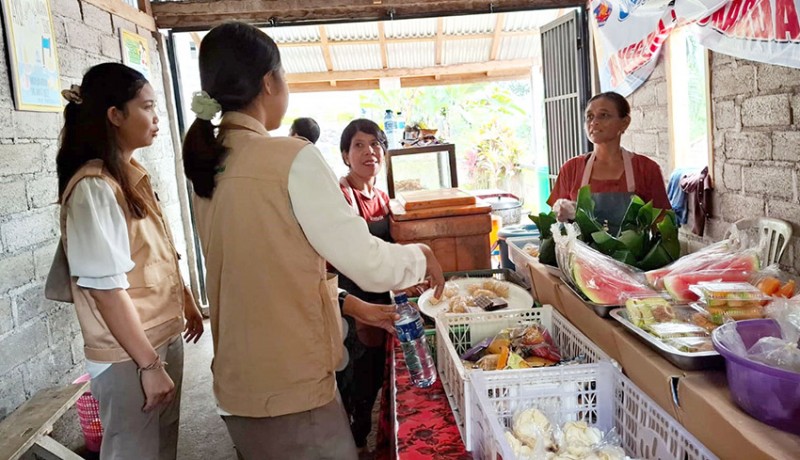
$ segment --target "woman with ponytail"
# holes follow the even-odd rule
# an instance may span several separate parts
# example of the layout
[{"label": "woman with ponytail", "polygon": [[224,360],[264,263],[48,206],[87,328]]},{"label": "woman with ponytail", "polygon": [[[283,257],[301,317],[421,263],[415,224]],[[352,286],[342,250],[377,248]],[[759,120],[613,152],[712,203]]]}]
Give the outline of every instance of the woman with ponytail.
[{"label": "woman with ponytail", "polygon": [[[336,388],[335,371],[344,365],[342,311],[368,324],[391,330],[395,315],[392,307],[367,304],[343,292],[337,297],[336,279],[326,273],[326,261],[367,291],[382,292],[418,285],[428,275],[440,295],[443,284],[441,268],[427,245],[392,245],[370,235],[366,222],[354,213],[342,196],[337,179],[314,144],[299,138],[269,136],[269,131],[279,128],[288,104],[288,87],[276,43],[258,28],[241,23],[227,23],[210,30],[201,43],[199,61],[202,92],[196,93],[192,106],[197,118],[187,133],[183,151],[185,170],[194,188],[199,233],[205,258],[215,357],[212,366],[216,401],[235,445],[244,459],[357,459],[354,441]],[[217,127],[212,122],[218,113],[222,115]]]},{"label": "woman with ponytail", "polygon": [[100,418],[104,431],[100,459],[176,459],[181,382],[183,369],[182,331],[186,332],[184,339],[197,341],[203,332],[202,318],[191,294],[182,282],[175,248],[147,172],[133,157],[135,150],[151,145],[158,133],[155,92],[142,74],[119,63],[105,63],[93,67],[85,74],[81,85],[61,92],[67,101],[59,150],[56,158],[61,210],[61,232],[71,276],[70,289],[83,336],[87,370],[91,376],[91,388],[100,405]]}]

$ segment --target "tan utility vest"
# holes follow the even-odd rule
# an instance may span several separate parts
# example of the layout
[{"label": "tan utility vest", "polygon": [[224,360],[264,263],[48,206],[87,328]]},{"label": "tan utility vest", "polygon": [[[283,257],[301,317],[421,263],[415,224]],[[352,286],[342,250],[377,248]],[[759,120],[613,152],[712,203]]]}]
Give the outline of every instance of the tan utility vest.
[{"label": "tan utility vest", "polygon": [[[68,200],[77,183],[87,177],[98,177],[104,179],[111,187],[126,218],[131,257],[136,266],[126,275],[130,286],[127,291],[133,302],[148,340],[156,349],[184,330],[184,294],[177,256],[169,229],[152,188],[146,171],[136,160],[131,160],[129,175],[132,184],[141,194],[149,211],[147,217],[138,220],[131,216],[121,188],[104,167],[102,160],[91,160],[78,170],[68,184],[62,196],[60,221],[62,240],[65,250],[68,246],[66,227]],[[71,277],[71,286],[74,302],[84,341],[85,358],[99,362],[119,362],[131,359],[110,331],[89,291],[76,285],[77,277]]]},{"label": "tan utility vest", "polygon": [[297,154],[309,142],[293,138],[271,138],[264,126],[249,116],[234,111],[224,114],[221,124],[223,143],[229,150],[216,179],[216,186],[212,199],[194,198],[199,231],[206,260],[208,290],[215,357],[212,366],[215,394],[220,407],[229,414],[251,417],[269,417],[301,412],[322,406],[332,401],[336,394],[335,369],[342,356],[341,318],[336,297],[336,278],[328,279],[325,262],[309,243],[293,213],[288,191],[288,179],[291,166]]}]

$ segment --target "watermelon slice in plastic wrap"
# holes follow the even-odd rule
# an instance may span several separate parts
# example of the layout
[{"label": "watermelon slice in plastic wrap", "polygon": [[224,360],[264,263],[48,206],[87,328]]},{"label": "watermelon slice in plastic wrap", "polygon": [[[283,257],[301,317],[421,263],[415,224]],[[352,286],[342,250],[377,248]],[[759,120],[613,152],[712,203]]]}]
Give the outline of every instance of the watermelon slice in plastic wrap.
[{"label": "watermelon slice in plastic wrap", "polygon": [[682,257],[673,263],[663,268],[647,271],[645,275],[649,285],[660,291],[665,289],[664,278],[669,275],[686,274],[709,270],[758,271],[760,266],[759,259],[760,249],[752,248],[736,251],[730,241],[726,240]]},{"label": "watermelon slice in plastic wrap", "polygon": [[590,301],[600,305],[622,305],[628,297],[635,295],[655,295],[655,292],[644,284],[642,272],[632,267],[617,261],[593,249],[579,241],[574,241],[571,249],[570,260],[572,279],[575,285]]},{"label": "watermelon slice in plastic wrap", "polygon": [[718,269],[716,270],[705,270],[694,272],[673,274],[667,275],[664,279],[664,285],[667,291],[674,300],[681,303],[685,303],[697,301],[700,297],[688,288],[702,282],[747,282],[754,271],[747,269],[743,270],[735,269]]}]

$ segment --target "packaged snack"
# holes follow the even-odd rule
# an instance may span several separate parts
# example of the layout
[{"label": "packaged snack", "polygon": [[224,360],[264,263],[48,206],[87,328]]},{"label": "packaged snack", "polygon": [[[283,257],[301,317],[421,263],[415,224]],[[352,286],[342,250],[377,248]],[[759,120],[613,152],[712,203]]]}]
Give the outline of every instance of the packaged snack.
[{"label": "packaged snack", "polygon": [[654,323],[647,327],[647,330],[653,335],[661,339],[666,339],[682,337],[705,337],[708,335],[707,331],[703,328],[694,324],[675,322],[670,322],[666,323]]},{"label": "packaged snack", "polygon": [[764,318],[764,310],[762,306],[748,307],[739,307],[733,308],[726,306],[718,307],[714,307],[701,303],[692,303],[691,306],[700,312],[705,314],[710,322],[718,326],[723,324],[726,319],[735,321],[742,320]]},{"label": "packaged snack", "polygon": [[662,297],[656,296],[644,296],[640,297],[631,297],[625,300],[625,305],[629,320],[638,327],[643,328],[651,324],[661,322],[669,322],[674,320],[676,316],[674,311],[668,301]]},{"label": "packaged snack", "polygon": [[493,338],[486,338],[475,345],[463,353],[460,357],[462,360],[474,362],[478,360],[482,356],[484,352],[487,348],[492,342]]},{"label": "packaged snack", "polygon": [[708,307],[737,309],[763,306],[769,301],[769,297],[765,295],[757,288],[749,283],[737,282],[702,282],[698,284],[690,287]]},{"label": "packaged snack", "polygon": [[666,340],[665,342],[682,352],[692,353],[714,351],[712,342],[709,337],[681,337]]},{"label": "packaged snack", "polygon": [[781,298],[790,298],[794,296],[797,288],[797,282],[796,277],[782,270],[777,264],[773,264],[754,274],[748,281],[755,286],[763,293],[769,296]]}]

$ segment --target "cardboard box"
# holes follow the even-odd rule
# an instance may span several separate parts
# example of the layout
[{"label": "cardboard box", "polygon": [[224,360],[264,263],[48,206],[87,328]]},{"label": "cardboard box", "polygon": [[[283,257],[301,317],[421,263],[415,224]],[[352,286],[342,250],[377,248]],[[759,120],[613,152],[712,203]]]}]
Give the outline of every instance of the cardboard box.
[{"label": "cardboard box", "polygon": [[800,436],[778,430],[755,419],[740,409],[733,401],[728,390],[726,377],[724,371],[693,372],[682,380],[679,393],[681,424],[721,459],[800,459]]},{"label": "cardboard box", "polygon": [[562,283],[559,277],[553,276],[543,264],[537,262],[533,262],[529,264],[531,276],[532,291],[534,298],[542,304],[549,304],[555,306],[563,316],[564,312],[559,306],[558,289],[558,285]]},{"label": "cardboard box", "polygon": [[566,317],[590,339],[595,343],[613,359],[621,363],[616,341],[612,332],[617,329],[621,329],[623,327],[615,321],[610,319],[605,319],[600,317],[565,285],[559,279],[557,287],[559,301]]}]

